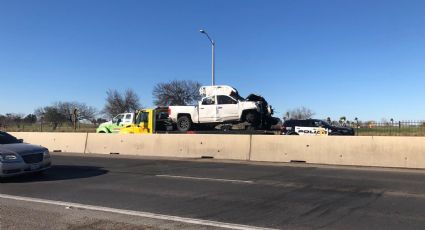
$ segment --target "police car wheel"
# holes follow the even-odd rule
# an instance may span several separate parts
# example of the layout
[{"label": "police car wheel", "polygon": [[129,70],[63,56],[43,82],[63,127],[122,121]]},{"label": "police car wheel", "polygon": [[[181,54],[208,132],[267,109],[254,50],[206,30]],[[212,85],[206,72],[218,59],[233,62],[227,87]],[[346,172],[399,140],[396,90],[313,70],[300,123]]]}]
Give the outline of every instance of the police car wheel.
[{"label": "police car wheel", "polygon": [[298,133],[294,132],[290,133],[287,135],[300,135]]}]

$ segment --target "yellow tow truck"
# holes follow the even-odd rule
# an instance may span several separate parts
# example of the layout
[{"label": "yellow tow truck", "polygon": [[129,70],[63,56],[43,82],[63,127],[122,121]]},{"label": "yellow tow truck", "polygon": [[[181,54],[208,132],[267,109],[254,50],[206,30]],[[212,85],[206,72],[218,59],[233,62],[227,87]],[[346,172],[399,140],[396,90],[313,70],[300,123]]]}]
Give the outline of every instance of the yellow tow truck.
[{"label": "yellow tow truck", "polygon": [[151,134],[161,132],[171,131],[173,128],[171,121],[168,117],[168,107],[161,107],[153,109],[144,109],[136,111],[135,119],[133,123],[124,127],[120,129],[119,134]]},{"label": "yellow tow truck", "polygon": [[160,133],[175,134],[183,133],[190,134],[262,134],[269,135],[276,134],[280,135],[282,131],[278,130],[235,130],[229,129],[225,126],[220,129],[208,130],[204,130],[200,129],[195,131],[182,132],[175,129],[175,125],[169,117],[169,107],[160,107],[153,109],[146,109],[136,110],[134,118],[132,124],[127,125],[120,129],[119,134],[156,134]]}]

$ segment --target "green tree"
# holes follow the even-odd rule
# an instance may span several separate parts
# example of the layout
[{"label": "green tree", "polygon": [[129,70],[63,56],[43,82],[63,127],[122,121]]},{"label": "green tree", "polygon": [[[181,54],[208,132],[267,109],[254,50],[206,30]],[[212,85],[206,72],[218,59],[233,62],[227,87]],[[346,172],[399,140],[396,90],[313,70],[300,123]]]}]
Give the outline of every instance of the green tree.
[{"label": "green tree", "polygon": [[35,113],[43,122],[47,122],[52,124],[53,126],[53,130],[56,130],[57,126],[62,123],[67,121],[67,117],[61,113],[58,109],[52,106],[45,106],[47,107],[42,107],[37,109],[35,112]]},{"label": "green tree", "polygon": [[25,123],[36,123],[37,120],[37,116],[34,114],[29,114],[23,119]]}]

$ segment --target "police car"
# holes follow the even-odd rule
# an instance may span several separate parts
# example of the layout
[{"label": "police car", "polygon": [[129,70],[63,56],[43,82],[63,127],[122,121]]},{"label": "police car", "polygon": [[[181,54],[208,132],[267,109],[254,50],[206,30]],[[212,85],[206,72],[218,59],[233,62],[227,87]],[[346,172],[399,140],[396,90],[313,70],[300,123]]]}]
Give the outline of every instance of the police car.
[{"label": "police car", "polygon": [[282,135],[302,135],[319,136],[338,135],[342,135],[353,136],[355,133],[353,128],[345,127],[337,127],[331,125],[325,121],[316,119],[307,119],[305,120],[286,120],[283,125],[282,130]]}]

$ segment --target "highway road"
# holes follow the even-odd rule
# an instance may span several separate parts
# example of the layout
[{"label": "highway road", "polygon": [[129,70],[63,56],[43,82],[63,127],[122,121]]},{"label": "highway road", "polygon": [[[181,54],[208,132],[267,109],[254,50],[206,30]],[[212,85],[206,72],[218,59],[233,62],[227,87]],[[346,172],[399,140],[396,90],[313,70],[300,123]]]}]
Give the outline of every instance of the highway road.
[{"label": "highway road", "polygon": [[[11,228],[21,222],[19,218],[32,210],[44,210],[44,216],[26,220],[26,224],[44,228],[42,222],[55,219],[58,215],[67,217],[66,209],[70,209],[74,218],[84,219],[90,223],[85,228],[124,228],[134,229],[138,226],[142,229],[206,229],[225,228],[244,229],[257,227],[279,229],[425,229],[425,170],[407,170],[324,166],[297,164],[268,164],[202,159],[188,160],[144,158],[113,155],[53,154],[54,166],[42,176],[27,176],[3,180],[0,184],[0,230]],[[65,229],[69,225],[54,222]],[[113,221],[118,222],[107,225],[105,221]]]}]

